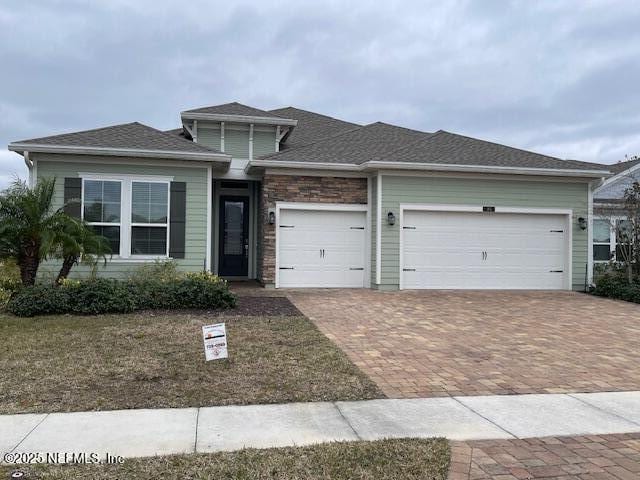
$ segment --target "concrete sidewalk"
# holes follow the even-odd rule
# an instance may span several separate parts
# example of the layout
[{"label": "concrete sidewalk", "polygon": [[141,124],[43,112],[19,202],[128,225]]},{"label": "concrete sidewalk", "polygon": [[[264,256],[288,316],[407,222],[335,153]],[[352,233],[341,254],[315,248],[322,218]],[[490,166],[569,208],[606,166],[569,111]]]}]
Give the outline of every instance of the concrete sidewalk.
[{"label": "concrete sidewalk", "polygon": [[474,440],[640,432],[640,391],[585,394],[557,394],[410,399],[387,399],[366,401],[171,409],[11,415],[0,416],[0,452],[27,453],[81,452],[135,457],[170,454],[232,450],[248,447],[259,448],[309,444],[328,441],[369,440],[393,437],[428,437],[441,436],[453,440]]}]

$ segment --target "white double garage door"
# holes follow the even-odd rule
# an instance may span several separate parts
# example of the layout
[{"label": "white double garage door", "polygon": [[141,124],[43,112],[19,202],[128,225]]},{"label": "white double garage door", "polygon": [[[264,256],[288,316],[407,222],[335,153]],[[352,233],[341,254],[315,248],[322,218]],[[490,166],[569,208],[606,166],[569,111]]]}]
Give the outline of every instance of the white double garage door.
[{"label": "white double garage door", "polygon": [[[447,210],[423,209],[404,208],[400,214],[399,237],[399,281],[401,289],[570,289],[570,212],[550,212],[543,210],[525,212],[504,208],[485,213],[480,206],[472,212],[466,206]],[[365,207],[358,211],[306,209],[284,208],[279,210],[277,230],[277,286],[290,288],[311,287],[359,288],[369,286],[368,259],[369,232]],[[383,267],[393,263],[382,258]],[[390,228],[384,218],[383,229]],[[389,252],[387,247],[381,253]]]}]

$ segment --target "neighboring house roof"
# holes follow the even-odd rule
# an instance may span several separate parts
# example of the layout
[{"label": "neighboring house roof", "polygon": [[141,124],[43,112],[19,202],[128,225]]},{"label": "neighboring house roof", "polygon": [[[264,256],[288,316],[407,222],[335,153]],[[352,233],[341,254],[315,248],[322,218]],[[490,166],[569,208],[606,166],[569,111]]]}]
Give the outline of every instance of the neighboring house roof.
[{"label": "neighboring house roof", "polygon": [[618,174],[638,165],[640,165],[640,157],[628,161],[620,162],[614,164],[608,165],[609,169],[615,174]]},{"label": "neighboring house roof", "polygon": [[258,163],[262,165],[271,162],[291,162],[362,165],[384,164],[391,167],[395,164],[457,165],[461,166],[492,167],[589,171],[604,171],[603,166],[598,164],[561,159],[490,142],[451,133],[441,130],[435,133],[426,133],[377,122],[311,144],[262,157]]},{"label": "neighboring house roof", "polygon": [[137,122],[123,124],[83,131],[30,139],[10,143],[9,149],[15,151],[42,151],[56,153],[92,153],[139,156],[144,152],[146,156],[164,157],[171,158],[184,157],[208,159],[228,157],[228,155],[208,147],[198,144],[174,134],[161,131]]},{"label": "neighboring house roof", "polygon": [[594,201],[598,203],[614,203],[622,201],[626,190],[635,182],[640,181],[640,157],[629,161],[621,162],[607,166],[616,174],[607,179],[601,186],[594,190]]},{"label": "neighboring house roof", "polygon": [[291,148],[281,152],[261,157],[265,160],[304,162],[309,164],[318,163],[352,164],[356,165],[397,150],[408,143],[431,135],[427,133],[377,122],[361,127],[356,127],[344,132],[298,148]]},{"label": "neighboring house roof", "polygon": [[286,107],[272,110],[269,112],[286,118],[294,119],[298,121],[296,128],[292,131],[281,145],[281,150],[285,150],[291,148],[295,148],[313,143],[325,138],[344,133],[361,126],[357,124],[341,120],[328,116],[316,113],[293,107]]},{"label": "neighboring house roof", "polygon": [[[193,109],[183,111],[182,113],[191,113],[214,114],[246,116],[263,117],[279,117],[277,114],[238,103],[237,101],[230,103]],[[287,117],[280,117],[283,118],[289,118]]]}]

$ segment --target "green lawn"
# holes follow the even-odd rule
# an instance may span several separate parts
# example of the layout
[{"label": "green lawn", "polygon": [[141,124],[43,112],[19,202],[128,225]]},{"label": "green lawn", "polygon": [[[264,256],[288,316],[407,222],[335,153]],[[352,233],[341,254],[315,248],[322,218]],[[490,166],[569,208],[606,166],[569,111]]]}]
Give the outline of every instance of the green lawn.
[{"label": "green lawn", "polygon": [[[20,469],[25,472],[28,479],[56,480],[87,479],[98,480],[115,479],[140,480],[185,480],[225,479],[244,480],[255,479],[292,480],[446,480],[450,459],[448,443],[442,439],[397,439],[369,442],[329,443],[312,446],[258,450],[252,449],[233,452],[171,456],[127,460],[121,465],[31,465]],[[0,467],[1,478],[8,478],[12,469]]]},{"label": "green lawn", "polygon": [[[346,356],[307,319],[301,316],[257,317],[222,317],[193,313],[152,313],[106,315],[89,317],[61,316],[26,319],[0,314],[0,335],[3,344],[0,354],[0,414],[142,408],[176,407],[263,403],[368,399],[383,396],[374,383],[350,362]],[[230,359],[204,362],[201,325],[226,321]]]}]

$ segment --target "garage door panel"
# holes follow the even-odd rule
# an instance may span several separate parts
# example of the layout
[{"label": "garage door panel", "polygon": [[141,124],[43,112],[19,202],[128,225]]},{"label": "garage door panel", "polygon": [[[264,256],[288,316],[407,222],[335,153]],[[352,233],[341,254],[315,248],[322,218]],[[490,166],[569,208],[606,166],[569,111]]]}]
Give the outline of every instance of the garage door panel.
[{"label": "garage door panel", "polygon": [[568,272],[566,217],[559,215],[413,211],[405,211],[403,221],[403,259],[402,266],[403,288],[536,289],[565,289]]},{"label": "garage door panel", "polygon": [[365,249],[366,243],[366,212],[281,209],[279,222],[282,227],[278,229],[279,287],[325,287],[356,288],[364,286]]}]

